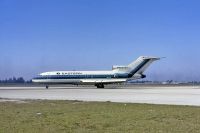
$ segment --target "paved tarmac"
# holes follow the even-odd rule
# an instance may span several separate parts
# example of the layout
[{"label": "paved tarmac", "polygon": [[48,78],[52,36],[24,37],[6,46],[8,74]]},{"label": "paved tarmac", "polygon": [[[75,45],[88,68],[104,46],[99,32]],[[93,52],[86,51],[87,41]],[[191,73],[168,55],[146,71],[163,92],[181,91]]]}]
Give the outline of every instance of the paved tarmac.
[{"label": "paved tarmac", "polygon": [[72,87],[68,86],[64,87],[50,87],[48,90],[43,87],[6,87],[0,86],[0,101],[7,99],[29,99],[34,100],[38,99],[53,100],[70,100],[93,101],[105,101],[125,103],[140,103],[157,104],[180,105],[187,105],[200,106],[200,86],[178,86],[174,87],[170,86],[169,87],[159,86],[149,86],[117,87],[101,89],[98,89],[94,87],[78,87],[74,86]]}]

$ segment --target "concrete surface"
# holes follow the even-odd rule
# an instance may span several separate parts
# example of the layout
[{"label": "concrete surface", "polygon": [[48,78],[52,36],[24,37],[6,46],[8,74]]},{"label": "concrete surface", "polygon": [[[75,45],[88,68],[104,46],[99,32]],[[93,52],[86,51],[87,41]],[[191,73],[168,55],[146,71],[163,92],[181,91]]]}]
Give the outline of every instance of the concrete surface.
[{"label": "concrete surface", "polygon": [[0,96],[1,100],[8,99],[36,99],[59,100],[71,100],[94,101],[108,101],[112,102],[131,103],[142,103],[159,104],[182,105],[189,105],[200,106],[200,86],[181,86],[171,87],[155,86],[157,87],[149,86],[150,87],[146,86],[121,87],[117,88],[117,87],[101,89],[98,89],[94,87],[78,87],[72,86],[74,87],[65,86],[67,87],[51,87],[48,89],[43,88],[45,87],[0,87]]}]

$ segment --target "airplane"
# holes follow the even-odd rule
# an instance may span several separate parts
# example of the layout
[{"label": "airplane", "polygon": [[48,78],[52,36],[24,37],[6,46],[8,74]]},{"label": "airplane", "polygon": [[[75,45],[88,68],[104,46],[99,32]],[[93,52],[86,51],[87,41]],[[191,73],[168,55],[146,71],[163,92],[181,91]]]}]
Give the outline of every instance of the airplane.
[{"label": "airplane", "polygon": [[146,75],[144,75],[144,71],[155,61],[161,59],[157,57],[147,56],[140,56],[139,58],[130,64],[126,66],[114,66],[113,65],[112,70],[108,71],[57,71],[45,72],[40,74],[36,77],[32,79],[32,82],[35,83],[45,84],[46,85],[46,89],[48,89],[49,85],[52,84],[65,84],[84,85],[94,85],[98,88],[104,88],[104,85],[109,84],[121,83],[126,82],[130,80],[133,80],[146,78]]}]

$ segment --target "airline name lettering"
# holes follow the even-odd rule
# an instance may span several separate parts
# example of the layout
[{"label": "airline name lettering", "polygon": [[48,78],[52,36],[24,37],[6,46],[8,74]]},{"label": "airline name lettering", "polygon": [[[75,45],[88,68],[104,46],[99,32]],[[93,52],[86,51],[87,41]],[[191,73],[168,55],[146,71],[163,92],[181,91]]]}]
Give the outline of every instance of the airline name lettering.
[{"label": "airline name lettering", "polygon": [[81,75],[83,73],[79,72],[73,72],[61,73],[58,72],[57,75]]}]

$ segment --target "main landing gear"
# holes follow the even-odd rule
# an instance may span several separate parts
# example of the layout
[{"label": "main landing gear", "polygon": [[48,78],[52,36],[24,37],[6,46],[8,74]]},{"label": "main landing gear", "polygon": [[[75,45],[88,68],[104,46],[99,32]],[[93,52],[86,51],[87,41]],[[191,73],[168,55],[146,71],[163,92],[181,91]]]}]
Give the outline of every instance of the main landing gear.
[{"label": "main landing gear", "polygon": [[48,87],[50,86],[46,85],[46,89],[50,88]]},{"label": "main landing gear", "polygon": [[104,88],[104,84],[96,84],[94,85],[98,88]]}]

